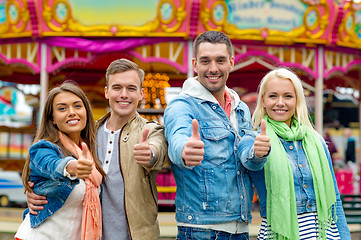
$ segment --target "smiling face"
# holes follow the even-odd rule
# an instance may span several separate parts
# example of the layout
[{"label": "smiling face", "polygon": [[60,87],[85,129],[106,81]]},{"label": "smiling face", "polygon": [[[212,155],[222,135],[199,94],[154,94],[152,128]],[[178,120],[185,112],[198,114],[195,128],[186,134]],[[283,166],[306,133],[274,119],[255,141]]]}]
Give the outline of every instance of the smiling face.
[{"label": "smiling face", "polygon": [[66,134],[77,144],[79,143],[81,131],[85,128],[87,121],[87,113],[84,104],[80,98],[74,94],[69,92],[61,92],[54,97],[53,104],[53,124],[57,126],[58,129]]},{"label": "smiling face", "polygon": [[108,87],[105,88],[105,97],[109,100],[109,104],[111,109],[111,117],[117,118],[121,118],[122,122],[126,122],[135,116],[136,110],[139,102],[143,97],[143,92],[141,87],[140,80],[138,73],[134,70],[128,70],[130,71],[121,72],[113,74],[109,76],[109,80]]},{"label": "smiling face", "polygon": [[276,121],[285,122],[289,127],[291,122],[292,116],[295,114],[297,101],[295,89],[292,83],[289,79],[286,79],[275,77],[265,83],[265,92],[263,96],[262,103],[263,107],[264,107],[267,114],[270,118]]},{"label": "smiling face", "polygon": [[228,80],[229,72],[234,68],[234,58],[230,56],[228,52],[227,45],[223,43],[216,43],[202,42],[198,47],[197,58],[193,60],[193,67],[195,71],[198,75],[198,81],[207,89],[218,99],[224,98],[224,94],[227,78]]}]

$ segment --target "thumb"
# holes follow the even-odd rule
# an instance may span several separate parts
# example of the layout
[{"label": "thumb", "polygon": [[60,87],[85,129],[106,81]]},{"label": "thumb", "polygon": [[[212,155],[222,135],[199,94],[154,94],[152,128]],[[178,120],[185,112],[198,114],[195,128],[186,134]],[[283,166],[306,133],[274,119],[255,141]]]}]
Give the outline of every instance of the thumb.
[{"label": "thumb", "polygon": [[193,119],[192,122],[192,128],[193,130],[191,138],[192,137],[196,139],[200,140],[199,128],[199,124],[197,120],[195,119]]},{"label": "thumb", "polygon": [[261,131],[260,135],[266,135],[266,122],[263,118],[261,121]]},{"label": "thumb", "polygon": [[88,153],[89,153],[89,149],[86,143],[84,142],[82,142],[81,145],[82,148],[81,153],[79,157],[83,159],[87,159]]},{"label": "thumb", "polygon": [[143,131],[141,139],[139,143],[142,143],[147,141],[147,138],[150,130],[146,128],[147,129],[143,129],[145,130]]}]

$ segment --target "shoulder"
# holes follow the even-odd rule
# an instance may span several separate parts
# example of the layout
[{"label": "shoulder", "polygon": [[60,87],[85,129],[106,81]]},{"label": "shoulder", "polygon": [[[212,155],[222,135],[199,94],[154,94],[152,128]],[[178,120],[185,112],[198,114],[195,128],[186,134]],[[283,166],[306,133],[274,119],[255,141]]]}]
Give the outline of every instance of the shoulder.
[{"label": "shoulder", "polygon": [[150,121],[144,118],[137,113],[135,119],[131,122],[132,128],[141,128],[139,129],[146,128],[152,128],[163,127],[159,123],[154,121]]},{"label": "shoulder", "polygon": [[48,148],[57,149],[55,150],[59,149],[58,145],[55,144],[49,141],[45,140],[42,139],[35,143],[31,146],[31,149],[44,148]]},{"label": "shoulder", "polygon": [[39,141],[33,144],[32,145],[29,150],[29,154],[31,155],[39,153],[44,153],[48,154],[51,152],[56,152],[59,156],[62,152],[59,146],[51,142],[44,140],[39,140]]}]

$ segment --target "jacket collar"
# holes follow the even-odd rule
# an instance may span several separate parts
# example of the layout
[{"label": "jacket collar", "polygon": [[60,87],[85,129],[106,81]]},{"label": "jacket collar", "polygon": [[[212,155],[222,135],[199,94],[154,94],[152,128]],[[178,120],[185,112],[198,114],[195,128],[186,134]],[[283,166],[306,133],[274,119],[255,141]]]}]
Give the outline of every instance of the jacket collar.
[{"label": "jacket collar", "polygon": [[[110,117],[111,113],[112,112],[107,112],[106,114],[96,121],[96,128],[97,130],[100,126],[101,125]],[[128,121],[125,125],[127,125],[133,121],[134,119],[139,118],[140,118],[140,116],[138,112],[136,112],[134,117]]]},{"label": "jacket collar", "polygon": [[[186,94],[193,97],[204,100],[205,101],[209,101],[213,103],[218,103],[217,99],[198,81],[198,77],[194,77],[192,78],[188,78],[184,83],[182,89],[181,94]],[[226,90],[231,96],[233,101],[232,102],[232,109],[239,105],[240,99],[238,95],[234,90],[230,89],[226,86]]]}]

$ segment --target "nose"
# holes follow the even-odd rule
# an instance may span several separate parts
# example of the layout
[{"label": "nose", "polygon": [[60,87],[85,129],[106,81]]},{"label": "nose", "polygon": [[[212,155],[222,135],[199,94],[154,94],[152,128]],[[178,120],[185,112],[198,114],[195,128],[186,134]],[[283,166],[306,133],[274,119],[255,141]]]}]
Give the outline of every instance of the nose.
[{"label": "nose", "polygon": [[126,88],[122,88],[120,91],[120,96],[123,97],[127,97],[127,89]]},{"label": "nose", "polygon": [[68,115],[75,115],[75,111],[74,107],[71,106],[67,109],[69,109]]},{"label": "nose", "polygon": [[278,106],[284,106],[284,99],[281,97],[279,97],[277,103]]},{"label": "nose", "polygon": [[209,66],[209,71],[212,73],[217,73],[218,69],[217,63],[215,61],[211,61],[210,65]]}]

